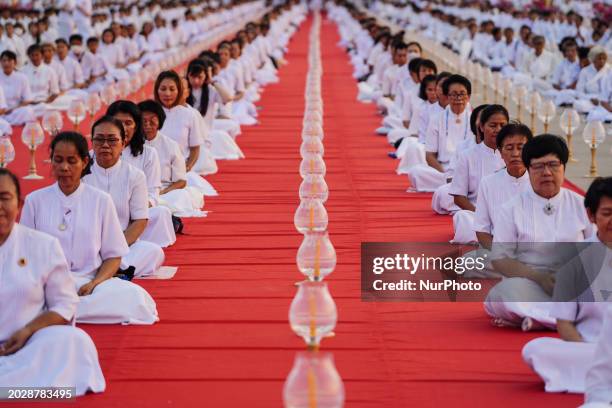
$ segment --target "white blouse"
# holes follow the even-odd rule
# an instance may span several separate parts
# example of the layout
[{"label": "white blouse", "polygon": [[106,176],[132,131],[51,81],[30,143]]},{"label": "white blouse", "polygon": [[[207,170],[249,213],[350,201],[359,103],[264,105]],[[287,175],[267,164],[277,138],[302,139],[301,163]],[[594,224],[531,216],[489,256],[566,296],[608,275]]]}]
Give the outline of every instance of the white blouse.
[{"label": "white blouse", "polygon": [[474,231],[488,233],[493,235],[496,222],[496,216],[500,207],[522,193],[531,189],[529,175],[527,171],[519,178],[512,177],[505,168],[483,178],[480,183],[477,196],[474,226]]},{"label": "white blouse", "polygon": [[445,108],[446,109],[430,119],[426,135],[426,140],[425,147],[427,152],[437,153],[437,158],[440,163],[449,163],[457,151],[457,148],[461,142],[467,139],[474,139],[474,135],[471,131],[469,122],[471,111],[468,105],[462,114],[457,115],[451,111],[450,105]]},{"label": "white blouse", "polygon": [[173,140],[159,132],[154,139],[146,141],[146,145],[154,148],[157,152],[159,158],[161,174],[161,182],[162,188],[166,188],[174,182],[182,180],[186,180],[186,166],[185,159],[181,152],[179,145]]},{"label": "white blouse", "polygon": [[149,218],[148,211],[148,202],[146,178],[143,172],[135,167],[123,162],[121,159],[113,166],[107,169],[102,168],[96,163],[95,158],[91,168],[91,173],[83,177],[82,181],[110,194],[116,209],[121,228],[125,232],[131,221]]},{"label": "white blouse", "polygon": [[[560,192],[549,200],[538,195],[531,189],[502,206],[499,210],[493,239],[494,243],[505,243],[498,245],[494,244],[492,259],[511,257],[531,266],[549,266],[552,259],[556,259],[564,254],[554,253],[554,246],[550,245],[540,246],[528,243],[581,242],[593,235],[593,226],[587,216],[582,197],[567,189],[561,188]],[[530,245],[519,245],[526,242]]]},{"label": "white blouse", "polygon": [[51,95],[60,93],[58,79],[51,67],[41,63],[37,68],[28,63],[21,71],[27,76],[32,95],[32,100],[35,102],[45,102]]},{"label": "white blouse", "polygon": [[453,178],[450,188],[449,193],[454,196],[464,196],[468,198],[470,202],[476,203],[477,196],[479,185],[483,177],[490,175],[494,173],[506,165],[500,155],[499,150],[490,148],[482,142],[458,154],[458,158],[455,164]]},{"label": "white blouse", "polygon": [[161,175],[160,162],[157,151],[152,147],[145,145],[143,147],[143,152],[137,156],[133,156],[129,146],[125,147],[122,153],[122,160],[140,170],[144,173],[146,178],[149,203],[153,206],[157,205],[161,188]]},{"label": "white blouse", "polygon": [[75,314],[78,298],[75,288],[75,283],[70,273],[61,247],[56,239],[48,235],[20,225],[16,223],[7,239],[0,247],[0,343],[7,339],[16,331],[23,327],[46,310],[56,312],[67,320],[71,320]]},{"label": "white blouse", "polygon": [[189,148],[202,145],[202,141],[197,131],[198,125],[196,119],[190,110],[184,106],[178,105],[170,109],[164,108],[166,115],[166,119],[160,132],[176,141],[179,145],[183,154],[186,159],[189,155]]},{"label": "white blouse", "polygon": [[79,277],[94,278],[98,269],[104,260],[110,258],[121,257],[127,254],[128,248],[112,199],[108,194],[82,182],[77,190],[68,196],[61,191],[57,183],[50,186],[34,191],[26,197],[21,216],[21,223],[31,228],[50,234],[58,239],[68,262],[70,271]]},{"label": "white blouse", "polygon": [[7,105],[9,109],[13,109],[19,106],[23,101],[32,101],[32,95],[27,77],[22,72],[14,72],[8,76],[0,70],[0,86],[3,89]]}]

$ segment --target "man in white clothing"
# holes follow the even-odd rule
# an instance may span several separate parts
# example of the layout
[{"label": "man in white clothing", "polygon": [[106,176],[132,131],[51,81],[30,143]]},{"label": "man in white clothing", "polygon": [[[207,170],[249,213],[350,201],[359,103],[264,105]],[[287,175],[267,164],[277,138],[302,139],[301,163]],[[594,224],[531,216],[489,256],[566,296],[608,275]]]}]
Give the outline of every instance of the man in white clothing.
[{"label": "man in white clothing", "polygon": [[0,54],[0,61],[2,65],[2,72],[0,72],[0,87],[2,87],[6,101],[7,109],[3,114],[2,118],[13,125],[19,125],[35,120],[34,112],[29,105],[32,103],[32,96],[28,79],[23,73],[15,71],[17,57],[14,52],[6,50]]}]

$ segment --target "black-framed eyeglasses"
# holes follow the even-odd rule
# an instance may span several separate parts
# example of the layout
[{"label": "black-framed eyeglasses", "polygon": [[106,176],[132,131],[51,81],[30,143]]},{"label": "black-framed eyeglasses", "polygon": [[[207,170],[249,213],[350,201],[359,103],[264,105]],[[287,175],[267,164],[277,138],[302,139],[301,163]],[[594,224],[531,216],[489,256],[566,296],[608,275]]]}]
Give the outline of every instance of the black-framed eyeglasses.
[{"label": "black-framed eyeglasses", "polygon": [[120,139],[116,138],[111,138],[96,137],[92,138],[93,145],[100,147],[104,145],[105,143],[112,147],[117,145],[120,141]]}]

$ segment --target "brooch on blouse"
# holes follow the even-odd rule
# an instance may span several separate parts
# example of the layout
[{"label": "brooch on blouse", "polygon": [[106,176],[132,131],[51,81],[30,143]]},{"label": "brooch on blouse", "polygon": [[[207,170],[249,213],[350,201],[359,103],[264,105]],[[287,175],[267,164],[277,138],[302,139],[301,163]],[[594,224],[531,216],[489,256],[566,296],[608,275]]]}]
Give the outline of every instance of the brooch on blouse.
[{"label": "brooch on blouse", "polygon": [[27,264],[27,260],[24,258],[20,258],[18,261],[18,265],[21,267],[25,267]]},{"label": "brooch on blouse", "polygon": [[555,207],[551,203],[547,203],[543,208],[543,210],[546,215],[550,215],[554,214],[555,210]]}]

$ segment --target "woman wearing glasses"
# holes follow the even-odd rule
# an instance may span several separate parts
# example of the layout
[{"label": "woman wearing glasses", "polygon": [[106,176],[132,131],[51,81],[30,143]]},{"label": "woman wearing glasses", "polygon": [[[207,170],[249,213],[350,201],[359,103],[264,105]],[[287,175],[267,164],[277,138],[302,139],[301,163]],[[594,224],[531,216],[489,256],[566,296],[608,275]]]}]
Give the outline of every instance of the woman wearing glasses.
[{"label": "woman wearing glasses", "polygon": [[[555,135],[539,135],[524,145],[521,157],[528,172],[532,189],[509,201],[499,209],[493,240],[492,262],[495,269],[503,275],[504,279],[490,290],[485,303],[485,310],[493,319],[495,325],[522,327],[525,331],[537,327],[555,328],[555,320],[550,315],[552,294],[556,278],[552,272],[565,254],[549,243],[581,242],[593,236],[593,228],[585,210],[582,197],[563,187],[565,168],[568,158],[568,150],[564,141]],[[534,245],[534,243],[548,243],[544,245]]]},{"label": "woman wearing glasses", "polygon": [[121,269],[126,269],[131,266],[135,267],[134,276],[144,276],[154,274],[164,262],[164,253],[161,247],[154,243],[140,239],[147,226],[149,215],[149,209],[146,178],[142,171],[122,160],[123,147],[125,143],[125,131],[120,121],[109,116],[104,116],[95,123],[92,128],[92,138],[94,154],[94,160],[91,166],[91,173],[84,176],[82,181],[110,194],[114,202],[121,227],[130,250],[128,254],[122,258]]},{"label": "woman wearing glasses", "polygon": [[7,169],[1,168],[0,173],[0,282],[0,382],[3,387],[76,387],[76,395],[84,395],[87,391],[102,392],[105,388],[105,382],[98,360],[96,348],[90,337],[82,330],[69,324],[74,317],[78,302],[74,281],[58,240],[48,235],[15,223],[22,202],[18,178]]},{"label": "woman wearing glasses", "polygon": [[168,247],[176,242],[176,236],[173,225],[171,211],[167,208],[159,205],[159,199],[161,187],[161,172],[159,158],[157,152],[154,148],[145,145],[145,138],[142,128],[142,115],[135,103],[125,100],[119,100],[111,104],[108,108],[106,114],[113,117],[122,123],[126,134],[122,156],[123,161],[141,170],[145,174],[147,185],[149,209],[149,220],[146,228],[140,238],[145,241],[149,241],[164,247]]},{"label": "woman wearing glasses", "polygon": [[[129,249],[111,197],[106,193],[90,185],[83,183],[81,179],[90,162],[87,141],[80,134],[72,132],[61,132],[51,142],[52,173],[57,183],[27,195],[21,217],[21,224],[54,236],[59,240],[65,256],[80,299],[77,307],[76,318],[78,322],[108,324],[118,323],[151,324],[158,320],[155,302],[142,287],[114,277],[119,270],[122,258],[128,256]],[[94,137],[99,141],[100,135],[95,132],[105,131],[104,126],[94,127]],[[118,130],[117,135],[107,137],[118,139],[115,148],[120,147]],[[48,257],[46,261],[53,261],[55,257]]]},{"label": "woman wearing glasses", "polygon": [[[445,190],[440,196],[448,196],[448,189],[447,180],[451,179],[453,174],[452,161],[461,146],[468,147],[476,142],[470,127],[471,108],[469,104],[471,92],[471,82],[466,78],[459,75],[452,75],[443,82],[443,92],[449,99],[449,103],[446,108],[430,121],[426,134],[425,149],[425,158],[426,164],[418,164],[410,169],[408,175],[412,186],[420,191],[429,191],[433,192],[443,186]],[[432,205],[435,211],[441,213],[449,213],[436,203],[435,197]],[[466,145],[464,141],[471,142]]]}]

